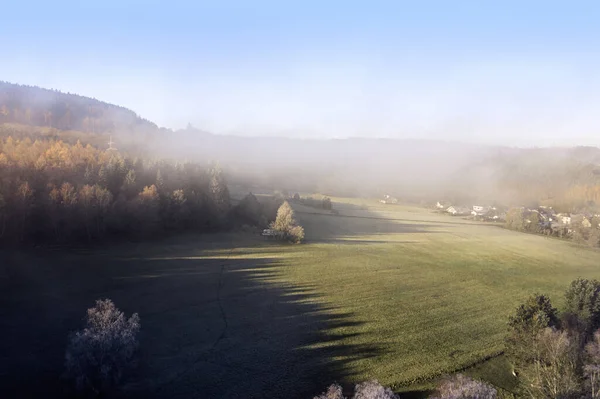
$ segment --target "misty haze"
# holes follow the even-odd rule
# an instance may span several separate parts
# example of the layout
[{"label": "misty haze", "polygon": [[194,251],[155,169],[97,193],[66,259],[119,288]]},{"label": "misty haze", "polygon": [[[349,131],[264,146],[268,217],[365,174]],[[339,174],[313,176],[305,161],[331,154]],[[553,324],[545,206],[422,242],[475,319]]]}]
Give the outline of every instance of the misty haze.
[{"label": "misty haze", "polygon": [[267,0],[210,2],[62,1],[4,4],[0,29],[4,58],[0,65],[0,398],[118,398],[481,399],[504,398],[575,399],[600,397],[600,63],[598,52],[600,6],[594,2],[423,2],[276,2]]}]

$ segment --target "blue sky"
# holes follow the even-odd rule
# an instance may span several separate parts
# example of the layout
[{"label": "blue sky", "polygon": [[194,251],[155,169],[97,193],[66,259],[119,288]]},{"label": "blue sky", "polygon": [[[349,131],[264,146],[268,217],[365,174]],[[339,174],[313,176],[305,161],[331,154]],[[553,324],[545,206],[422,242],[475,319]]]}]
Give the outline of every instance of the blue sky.
[{"label": "blue sky", "polygon": [[218,133],[304,137],[413,137],[521,145],[600,144],[600,2],[506,1],[249,1],[62,1],[22,1],[3,3],[0,30],[4,58],[0,64],[0,80],[37,85],[90,96],[127,107],[163,126],[176,128],[191,124]]}]

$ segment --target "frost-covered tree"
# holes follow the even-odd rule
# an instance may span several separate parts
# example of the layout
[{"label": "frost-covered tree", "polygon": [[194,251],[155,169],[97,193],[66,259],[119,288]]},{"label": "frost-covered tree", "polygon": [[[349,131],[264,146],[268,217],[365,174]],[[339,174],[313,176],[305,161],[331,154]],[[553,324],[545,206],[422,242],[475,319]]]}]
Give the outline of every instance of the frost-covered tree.
[{"label": "frost-covered tree", "polygon": [[78,391],[100,394],[116,388],[126,372],[132,365],[133,357],[138,345],[137,334],[140,328],[140,319],[136,312],[128,320],[123,313],[117,309],[111,299],[97,300],[95,306],[87,311],[86,325],[84,329],[73,333],[70,337],[65,357],[66,377],[73,382]]},{"label": "frost-covered tree", "polygon": [[[353,399],[399,399],[399,396],[394,393],[390,388],[382,386],[377,380],[372,380],[364,382],[355,385]],[[343,389],[339,384],[335,383],[330,385],[326,391],[313,398],[316,399],[346,399],[343,394]]]},{"label": "frost-covered tree", "polygon": [[461,374],[457,374],[442,381],[432,399],[495,399],[497,396],[497,391],[491,386],[487,384],[470,378]]},{"label": "frost-covered tree", "polygon": [[314,397],[314,399],[346,399],[343,395],[343,391],[341,386],[338,384],[331,384],[326,391],[319,395]]},{"label": "frost-covered tree", "polygon": [[360,383],[355,386],[354,399],[399,399],[399,396],[394,393],[391,389],[383,386],[376,380],[366,381],[367,382]]}]

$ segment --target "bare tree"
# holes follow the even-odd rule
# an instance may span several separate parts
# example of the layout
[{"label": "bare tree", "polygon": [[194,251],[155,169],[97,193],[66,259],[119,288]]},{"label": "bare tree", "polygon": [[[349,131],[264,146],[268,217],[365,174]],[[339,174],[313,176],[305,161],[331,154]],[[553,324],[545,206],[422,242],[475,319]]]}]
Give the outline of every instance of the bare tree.
[{"label": "bare tree", "polygon": [[530,397],[539,399],[552,398],[558,399],[575,397],[580,388],[577,372],[577,346],[570,340],[566,331],[558,331],[552,328],[546,328],[538,334],[537,338],[533,341],[531,349],[533,360],[530,365],[522,370],[523,387]]},{"label": "bare tree", "polygon": [[594,334],[593,341],[588,343],[585,348],[586,356],[586,360],[584,368],[585,384],[586,389],[591,398],[595,399],[600,398],[600,330]]},{"label": "bare tree", "polygon": [[96,306],[87,310],[86,326],[83,330],[77,331],[70,336],[65,358],[66,377],[74,382],[77,391],[90,392],[97,395],[114,389],[121,380],[125,371],[131,366],[134,353],[138,346],[137,335],[140,328],[140,320],[137,312],[127,319],[124,314],[116,308],[111,299],[96,300]]}]

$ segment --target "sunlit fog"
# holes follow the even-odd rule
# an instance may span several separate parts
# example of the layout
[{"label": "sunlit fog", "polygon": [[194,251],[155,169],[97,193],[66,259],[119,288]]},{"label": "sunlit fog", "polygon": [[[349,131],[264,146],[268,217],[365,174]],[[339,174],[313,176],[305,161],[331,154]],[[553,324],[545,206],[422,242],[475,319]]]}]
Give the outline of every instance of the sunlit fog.
[{"label": "sunlit fog", "polygon": [[600,1],[497,1],[183,0],[0,1],[0,300],[0,398],[276,399],[599,399],[600,389]]},{"label": "sunlit fog", "polygon": [[272,1],[170,2],[168,6],[155,2],[61,2],[30,7],[15,1],[5,5],[5,12],[24,17],[10,18],[0,27],[4,37],[11,37],[3,45],[11,60],[0,65],[2,79],[82,94],[127,107],[163,127],[178,129],[190,124],[216,134],[305,138],[383,137],[390,138],[417,138],[521,146],[598,145],[599,123],[595,115],[600,102],[600,65],[596,49],[598,5],[593,2],[505,2],[494,4],[466,1],[456,3],[436,2],[413,4],[398,2],[276,2]]}]

